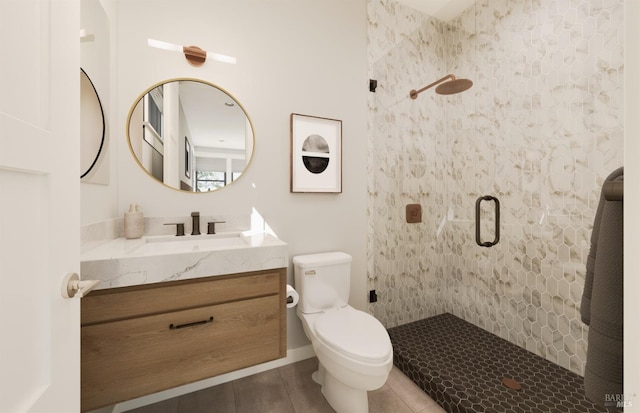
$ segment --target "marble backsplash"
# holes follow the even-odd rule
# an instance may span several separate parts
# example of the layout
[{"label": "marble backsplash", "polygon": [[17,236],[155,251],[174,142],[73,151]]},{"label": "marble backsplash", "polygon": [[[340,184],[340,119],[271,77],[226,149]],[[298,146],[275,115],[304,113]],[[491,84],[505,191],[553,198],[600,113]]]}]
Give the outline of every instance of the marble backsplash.
[{"label": "marble backsplash", "polygon": [[[623,0],[594,0],[539,1],[529,0],[480,0],[455,20],[445,23],[391,0],[368,0],[369,77],[378,81],[377,92],[369,94],[368,269],[369,287],[378,291],[378,301],[368,308],[387,328],[448,311],[577,373],[584,374],[588,328],[580,322],[579,311],[591,230],[602,182],[623,160]],[[478,247],[475,242],[475,200],[482,195],[494,195],[501,201],[501,242],[493,248]],[[428,89],[412,101],[408,91],[422,87],[450,73],[473,80],[475,86],[459,95],[441,96]],[[423,223],[406,224],[404,213],[406,203],[422,204]]]}]

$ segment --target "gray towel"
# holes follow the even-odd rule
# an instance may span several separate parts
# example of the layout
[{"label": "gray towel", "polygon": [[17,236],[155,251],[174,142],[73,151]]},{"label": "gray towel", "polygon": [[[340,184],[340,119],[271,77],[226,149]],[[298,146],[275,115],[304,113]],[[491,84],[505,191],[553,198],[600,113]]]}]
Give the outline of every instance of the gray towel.
[{"label": "gray towel", "polygon": [[[585,394],[594,403],[608,407],[615,407],[615,400],[623,395],[623,221],[623,203],[619,201],[607,201],[601,193],[591,238],[591,246],[586,266],[587,271],[581,306],[582,321],[589,326],[587,358],[584,380]],[[605,181],[623,181],[623,168],[621,167],[610,174]]]}]

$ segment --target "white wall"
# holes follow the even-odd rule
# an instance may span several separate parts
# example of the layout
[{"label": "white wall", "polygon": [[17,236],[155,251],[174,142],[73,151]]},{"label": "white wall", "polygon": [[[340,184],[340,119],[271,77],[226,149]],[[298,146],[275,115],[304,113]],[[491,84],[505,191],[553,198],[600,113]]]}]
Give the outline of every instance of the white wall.
[{"label": "white wall", "polygon": [[[118,2],[118,106],[111,123],[118,152],[118,216],[122,215],[130,203],[140,203],[146,216],[160,217],[189,216],[191,211],[200,211],[202,215],[249,214],[254,207],[280,238],[290,245],[289,256],[331,250],[342,250],[353,256],[351,305],[361,309],[366,309],[366,118],[368,86],[366,52],[366,6],[364,0],[199,1],[195,0],[139,0]],[[127,113],[140,93],[156,82],[178,77],[193,77],[211,82],[230,92],[246,108],[255,128],[256,146],[251,166],[237,182],[221,191],[205,194],[180,193],[154,182],[140,169],[130,154],[125,135]],[[292,112],[337,119],[343,121],[343,192],[339,194],[293,194],[289,192],[289,156],[290,142],[289,117]],[[196,45],[206,50],[237,57],[236,66],[208,60],[202,67],[193,67],[179,54],[147,47],[147,37],[184,45]],[[294,311],[289,309],[288,348],[295,348],[308,343]],[[289,271],[289,282],[293,285],[293,273]]]},{"label": "white wall", "polygon": [[[93,83],[100,98],[105,118],[105,141],[101,155],[94,169],[99,170],[99,184],[81,181],[81,225],[91,224],[112,218],[117,214],[117,170],[116,133],[112,115],[115,111],[117,102],[115,89],[117,82],[113,69],[117,61],[113,53],[113,46],[115,42],[115,9],[114,0],[81,0],[81,28],[85,29],[90,37],[81,43],[81,67],[87,72]],[[88,176],[93,176],[93,170]]]}]

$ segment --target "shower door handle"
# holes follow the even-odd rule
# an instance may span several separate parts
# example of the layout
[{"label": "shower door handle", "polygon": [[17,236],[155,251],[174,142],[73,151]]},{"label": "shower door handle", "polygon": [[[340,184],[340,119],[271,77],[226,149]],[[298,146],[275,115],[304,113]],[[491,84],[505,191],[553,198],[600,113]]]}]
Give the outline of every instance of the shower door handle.
[{"label": "shower door handle", "polygon": [[[495,245],[499,242],[500,238],[500,204],[499,200],[495,197],[488,195],[479,197],[476,201],[475,209],[476,219],[476,242],[479,246],[486,247],[491,247]],[[495,223],[494,240],[490,242],[488,241],[483,242],[481,238],[481,213],[480,209],[482,201],[493,201],[495,204]]]}]

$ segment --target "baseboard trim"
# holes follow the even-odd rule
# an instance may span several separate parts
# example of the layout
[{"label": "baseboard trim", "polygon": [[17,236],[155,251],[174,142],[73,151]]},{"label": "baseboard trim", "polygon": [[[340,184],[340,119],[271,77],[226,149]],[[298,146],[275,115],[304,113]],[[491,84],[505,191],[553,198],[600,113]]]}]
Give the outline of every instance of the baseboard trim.
[{"label": "baseboard trim", "polygon": [[186,385],[170,389],[124,402],[105,408],[95,410],[90,413],[119,413],[124,412],[155,403],[214,386],[290,364],[310,358],[315,356],[312,345],[308,345],[289,350],[286,357],[269,362],[228,373]]}]

